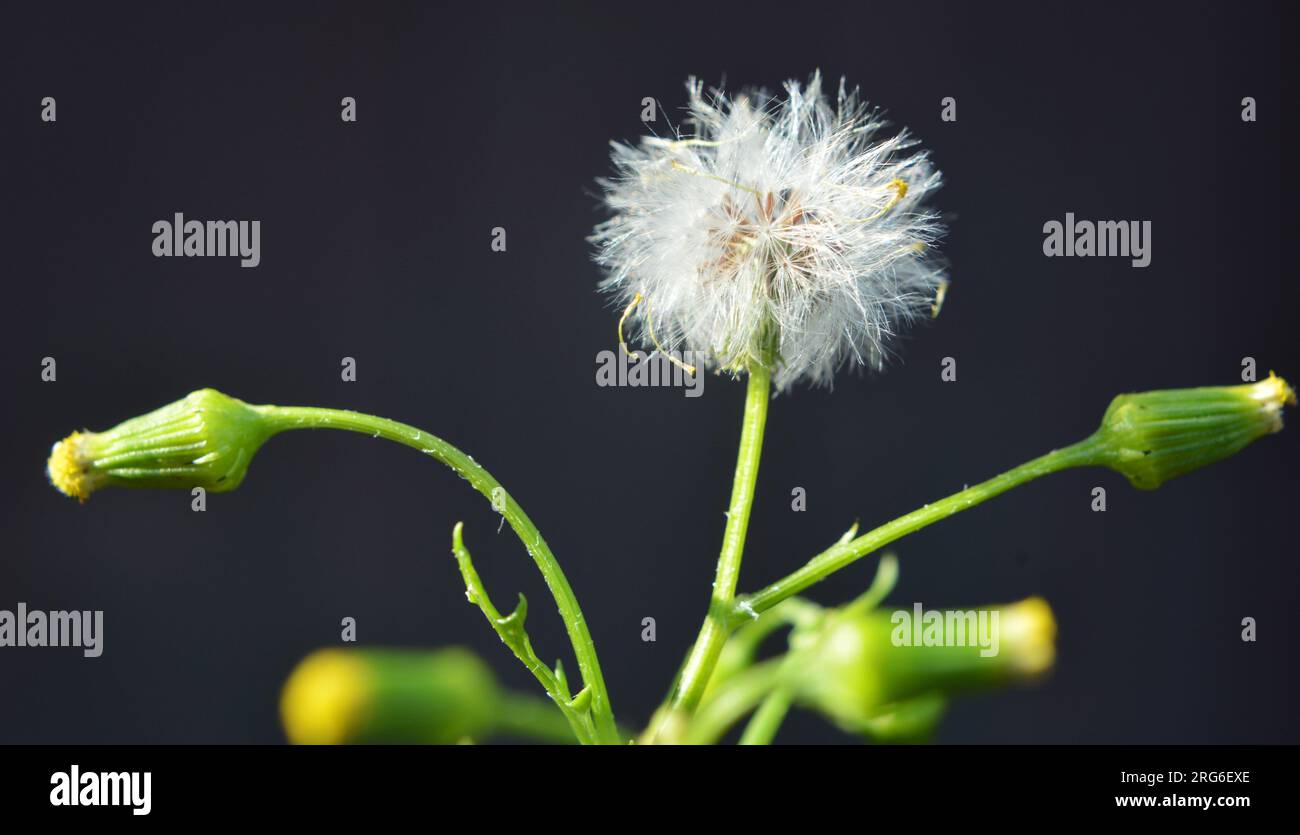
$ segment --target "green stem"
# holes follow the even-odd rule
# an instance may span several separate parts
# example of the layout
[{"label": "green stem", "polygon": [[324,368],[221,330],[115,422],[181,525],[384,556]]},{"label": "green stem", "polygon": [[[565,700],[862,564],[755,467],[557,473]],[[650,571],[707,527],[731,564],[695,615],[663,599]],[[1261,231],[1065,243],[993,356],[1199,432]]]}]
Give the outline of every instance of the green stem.
[{"label": "green stem", "polygon": [[717,690],[689,721],[684,741],[689,744],[716,744],[734,724],[754,709],[770,694],[781,687],[784,677],[784,658],[775,658],[755,665],[746,669],[719,685]]},{"label": "green stem", "polygon": [[[803,630],[816,630],[825,618],[825,611],[814,603],[792,596],[753,620],[736,628],[724,651],[724,660],[734,651],[742,652],[744,660],[752,661],[764,637],[783,622],[792,625],[796,634]],[[788,686],[781,684],[768,693],[751,718],[739,741],[743,745],[768,745],[773,741],[793,702],[794,694]],[[844,607],[843,612],[868,612],[876,608],[892,590],[898,579],[897,558],[888,553],[881,557],[875,577],[867,591]],[[783,675],[786,681],[796,679],[798,668],[806,653],[800,649],[791,649],[784,657]]]},{"label": "green stem", "polygon": [[769,745],[774,739],[777,732],[789,710],[792,702],[791,693],[784,687],[778,687],[769,693],[752,716],[739,741],[740,745]]},{"label": "green stem", "polygon": [[850,541],[838,543],[810,560],[803,567],[756,593],[745,596],[731,606],[728,622],[732,627],[749,620],[857,560],[900,538],[1034,479],[1067,468],[1100,464],[1105,445],[1095,436],[1090,437],[1070,446],[1050,452],[982,483],[971,487],[898,518]]},{"label": "green stem", "polygon": [[524,694],[512,693],[504,696],[495,720],[494,732],[513,737],[557,744],[568,744],[574,742],[574,733],[568,721],[552,702]]},{"label": "green stem", "polygon": [[[554,671],[544,665],[532,647],[525,625],[527,614],[527,600],[521,592],[516,606],[510,615],[503,617],[492,601],[473,564],[472,557],[463,541],[463,523],[458,522],[453,529],[453,551],[466,586],[466,597],[472,603],[478,606],[502,641],[539,682],[568,722],[574,735],[581,744],[592,744],[596,736],[589,710],[585,707],[579,710],[559,664]],[[583,689],[584,699],[589,707],[590,690]]]},{"label": "green stem", "polygon": [[770,391],[770,370],[757,364],[749,369],[741,436],[731,498],[709,611],[692,650],[682,670],[673,702],[674,710],[689,712],[698,706],[730,630],[728,615],[733,603],[758,473]]},{"label": "green stem", "polygon": [[346,410],[306,407],[258,406],[258,410],[268,419],[274,432],[298,429],[339,429],[386,439],[423,452],[454,470],[497,508],[533,558],[553,596],[569,637],[585,684],[591,688],[591,709],[600,741],[610,743],[621,742],[593,642],[575,595],[549,547],[532,521],[495,478],[469,456],[442,439],[400,422]]}]

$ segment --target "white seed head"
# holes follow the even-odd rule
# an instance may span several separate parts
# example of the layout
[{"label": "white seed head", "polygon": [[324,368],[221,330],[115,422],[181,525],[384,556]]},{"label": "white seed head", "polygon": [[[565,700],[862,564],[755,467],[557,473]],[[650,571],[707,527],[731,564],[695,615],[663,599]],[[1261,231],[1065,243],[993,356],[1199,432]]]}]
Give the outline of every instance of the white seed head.
[{"label": "white seed head", "polygon": [[689,79],[689,131],[677,130],[675,139],[644,137],[638,146],[612,143],[613,176],[600,180],[612,217],[595,228],[596,259],[608,272],[600,287],[629,309],[641,343],[671,351],[689,351],[715,369],[739,373],[756,363],[771,367],[779,391],[801,380],[826,385],[846,361],[879,369],[890,352],[890,340],[906,323],[929,314],[945,285],[944,266],[931,248],[944,232],[937,215],[924,206],[941,177],[906,132],[882,137],[883,119],[841,81],[834,103],[823,94],[819,73],[805,86],[788,81],[784,98],[774,98],[759,89],[731,98]]}]

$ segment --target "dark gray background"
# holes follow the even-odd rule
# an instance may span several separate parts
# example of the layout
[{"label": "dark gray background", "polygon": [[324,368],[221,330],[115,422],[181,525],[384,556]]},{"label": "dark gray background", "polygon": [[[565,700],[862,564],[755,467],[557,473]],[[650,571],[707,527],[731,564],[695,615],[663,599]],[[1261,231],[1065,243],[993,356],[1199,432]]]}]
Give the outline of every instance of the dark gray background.
[{"label": "dark gray background", "polygon": [[[1267,5],[854,4],[714,5],[501,9],[500,4],[344,12],[351,4],[319,4],[315,24],[179,11],[6,13],[0,59],[5,279],[0,341],[5,408],[0,460],[0,607],[105,609],[105,655],[90,661],[74,650],[0,649],[0,742],[276,742],[278,685],[312,648],[338,643],[340,618],[355,616],[363,644],[474,646],[514,686],[534,685],[464,598],[448,544],[458,519],[498,601],[528,593],[534,642],[545,657],[568,652],[560,623],[525,551],[460,479],[408,450],[343,433],[289,434],[263,450],[243,487],[193,514],[187,493],[107,491],[81,507],[51,490],[42,471],[50,444],[75,428],[101,429],[207,385],[251,401],[345,406],[406,420],[460,445],[498,475],[536,520],[563,564],[592,625],[619,716],[639,725],[662,695],[704,612],[730,486],[743,386],[711,376],[699,400],[670,389],[598,389],[594,355],[612,346],[617,315],[593,290],[599,276],[583,238],[601,215],[591,180],[607,170],[607,140],[639,136],[641,99],[653,95],[677,119],[686,76],[771,87],[820,67],[831,80],[843,74],[922,138],[948,179],[937,203],[951,218],[952,289],[943,316],[902,344],[903,360],[881,377],[841,376],[834,393],[802,390],[774,402],[742,586],[751,590],[794,568],[858,518],[869,527],[1090,432],[1116,392],[1237,381],[1243,355],[1297,378],[1294,283],[1280,259],[1293,234],[1280,141],[1296,92],[1282,77],[1279,13]],[[1144,494],[1102,470],[1058,474],[899,542],[903,576],[891,602],[963,607],[1044,594],[1060,619],[1058,669],[1042,686],[958,701],[939,737],[948,742],[1297,742],[1295,460],[1300,434],[1295,427],[1225,463]],[[261,219],[263,263],[152,257],[150,224],[178,210],[193,218]],[[1153,265],[1140,271],[1123,259],[1045,259],[1041,225],[1069,210],[1081,218],[1152,220]],[[861,591],[874,569],[868,559],[813,590],[816,600],[837,603]],[[793,718],[781,739],[829,741],[844,737],[808,716]],[[359,123],[339,121],[340,97],[358,99]],[[57,97],[58,124],[39,122],[39,100]],[[958,358],[959,382],[940,383],[942,357]],[[58,383],[40,382],[40,359],[58,358]],[[341,357],[358,358],[359,381],[340,382]],[[1092,486],[1108,488],[1108,512],[1089,511]],[[1242,124],[1239,100],[1256,97],[1260,121]],[[958,122],[939,121],[942,97],[958,98]],[[493,226],[508,229],[508,253],[489,251]],[[790,512],[791,487],[808,489],[808,512]],[[1258,619],[1258,643],[1238,639],[1243,616]],[[658,618],[658,643],[639,640],[644,616]]]}]

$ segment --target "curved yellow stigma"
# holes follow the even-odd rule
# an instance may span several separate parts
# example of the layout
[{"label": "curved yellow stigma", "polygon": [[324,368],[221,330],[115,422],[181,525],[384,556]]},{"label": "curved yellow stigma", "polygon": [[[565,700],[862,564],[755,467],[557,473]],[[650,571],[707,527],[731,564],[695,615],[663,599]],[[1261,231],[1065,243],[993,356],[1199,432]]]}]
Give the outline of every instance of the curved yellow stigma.
[{"label": "curved yellow stigma", "polygon": [[688,364],[676,358],[670,353],[664,349],[655,335],[653,328],[653,322],[649,306],[649,300],[646,301],[647,309],[646,317],[647,327],[647,331],[653,343],[662,355],[673,364],[681,368],[688,374],[694,376],[696,372],[696,368],[693,364]]},{"label": "curved yellow stigma", "polygon": [[932,319],[937,317],[941,311],[950,282],[946,279],[942,279],[939,283],[931,308]]},{"label": "curved yellow stigma", "polygon": [[84,502],[94,490],[97,484],[90,476],[84,460],[79,455],[80,445],[85,435],[79,432],[75,432],[54,445],[47,463],[47,472],[51,482],[55,488],[65,495]]},{"label": "curved yellow stigma", "polygon": [[638,291],[629,305],[627,306],[619,320],[617,329],[618,335],[618,341],[624,352],[634,359],[637,357],[637,353],[628,349],[624,335],[624,326],[626,321],[630,316],[636,307],[643,301],[643,295]]},{"label": "curved yellow stigma", "polygon": [[716,175],[710,174],[688,166],[676,160],[671,160],[670,163],[671,168],[677,171],[691,175],[713,180],[743,191],[750,193],[761,200],[764,195],[758,190]]},{"label": "curved yellow stigma", "polygon": [[624,336],[624,324],[636,307],[644,301],[647,306],[646,322],[648,335],[661,354],[671,363],[681,368],[688,374],[695,375],[697,370],[695,366],[679,360],[666,351],[660,343],[654,333],[652,320],[649,311],[649,303],[641,293],[637,292],[632,301],[625,309],[618,323],[618,340],[620,345],[630,358],[634,359],[638,358],[638,352],[629,350],[626,344]]},{"label": "curved yellow stigma", "polygon": [[847,221],[851,223],[867,223],[881,218],[901,202],[907,196],[909,186],[905,180],[895,179],[888,183],[886,187],[894,192],[887,202],[876,212],[869,217]]}]

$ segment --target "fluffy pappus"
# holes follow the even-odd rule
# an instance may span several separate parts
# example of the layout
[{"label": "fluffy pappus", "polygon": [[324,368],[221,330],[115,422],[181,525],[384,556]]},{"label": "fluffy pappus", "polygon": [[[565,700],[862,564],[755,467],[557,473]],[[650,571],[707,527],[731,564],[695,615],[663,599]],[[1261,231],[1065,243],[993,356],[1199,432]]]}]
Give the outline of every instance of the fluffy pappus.
[{"label": "fluffy pappus", "polygon": [[944,229],[925,201],[940,184],[940,176],[906,131],[886,136],[884,120],[841,81],[833,102],[823,92],[819,73],[805,85],[788,81],[784,97],[775,98],[758,89],[730,98],[720,91],[705,92],[697,80],[688,80],[689,118],[673,139],[644,136],[637,146],[612,142],[613,176],[599,180],[612,217],[595,228],[596,259],[608,272],[600,287],[620,303],[643,344],[671,352],[690,351],[714,369],[738,373],[758,362],[771,368],[778,391],[802,381],[826,385],[845,362],[879,369],[890,352],[890,341],[907,323],[936,311],[945,284],[944,265],[932,248]]}]

